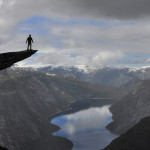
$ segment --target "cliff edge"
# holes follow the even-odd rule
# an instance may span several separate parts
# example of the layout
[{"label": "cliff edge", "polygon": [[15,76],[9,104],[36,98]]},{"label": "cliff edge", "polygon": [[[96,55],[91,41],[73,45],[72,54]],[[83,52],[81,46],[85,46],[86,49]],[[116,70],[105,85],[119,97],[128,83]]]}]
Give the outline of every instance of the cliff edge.
[{"label": "cliff edge", "polygon": [[1,53],[0,56],[0,70],[6,69],[7,68],[11,66],[15,63],[23,60],[29,57],[38,51],[39,50],[22,50],[24,51],[13,52]]},{"label": "cliff edge", "polygon": [[149,150],[150,148],[150,117],[147,117],[143,119],[137,124],[125,133],[123,134],[119,137],[111,142],[112,143],[102,150]]},{"label": "cliff edge", "polygon": [[150,116],[150,91],[149,93],[150,87],[150,80],[143,80],[139,85],[134,88],[132,92],[131,92],[125,97],[122,100],[115,104],[110,107],[110,111],[112,112],[113,116],[113,122],[110,123],[107,127],[109,130],[116,134],[122,134],[124,133],[131,128],[136,124],[142,119],[146,117]]}]

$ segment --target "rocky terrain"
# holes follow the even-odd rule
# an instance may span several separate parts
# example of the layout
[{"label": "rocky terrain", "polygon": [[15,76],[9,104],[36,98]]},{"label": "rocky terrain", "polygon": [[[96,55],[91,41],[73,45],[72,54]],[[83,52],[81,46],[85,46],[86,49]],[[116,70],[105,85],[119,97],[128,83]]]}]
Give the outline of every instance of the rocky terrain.
[{"label": "rocky terrain", "polygon": [[73,101],[81,98],[100,97],[115,97],[119,90],[114,88],[104,87],[106,86],[95,85],[82,81],[72,75],[68,75],[62,76],[63,75],[58,75],[36,71],[28,71],[20,69],[16,70],[8,69],[0,72],[0,145],[6,147],[11,150],[49,150],[47,149],[56,150],[70,150],[74,144],[68,140],[60,137],[52,136],[52,133],[59,129],[58,127],[54,125],[49,123],[48,118],[49,116],[66,109],[68,104]]},{"label": "rocky terrain", "polygon": [[0,55],[0,70],[6,69],[7,68],[11,66],[15,63],[25,59],[29,57],[38,51],[36,50],[29,50],[31,51],[27,50],[23,50],[25,51],[12,52],[2,53]]},{"label": "rocky terrain", "polygon": [[120,134],[124,133],[129,129],[139,122],[142,119],[148,116],[150,116],[150,91],[149,93],[150,87],[150,80],[145,80],[143,81],[142,81],[125,97],[120,101],[110,107],[110,111],[112,112],[113,116],[113,122],[112,122],[107,126],[107,130],[108,129],[116,134]]},{"label": "rocky terrain", "polygon": [[7,148],[3,147],[0,146],[0,150],[9,150]]},{"label": "rocky terrain", "polygon": [[130,129],[125,133],[123,134],[118,138],[112,141],[110,145],[109,145],[105,148],[102,150],[149,150],[150,148],[150,117],[145,117],[147,118],[142,119],[140,122]]}]

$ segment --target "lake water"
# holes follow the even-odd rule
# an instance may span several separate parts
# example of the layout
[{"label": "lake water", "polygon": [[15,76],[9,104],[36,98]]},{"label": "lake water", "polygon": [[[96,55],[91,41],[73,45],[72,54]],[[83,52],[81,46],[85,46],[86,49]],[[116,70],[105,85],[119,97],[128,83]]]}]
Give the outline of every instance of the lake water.
[{"label": "lake water", "polygon": [[74,146],[72,150],[99,150],[107,146],[111,141],[117,137],[117,135],[115,135],[106,130],[105,127],[111,121],[112,116],[108,108],[111,106],[107,104],[108,105],[103,105],[99,107],[92,107],[77,111],[77,112],[67,114],[56,117],[50,122],[57,125],[61,128],[57,133],[56,131],[53,135],[57,136],[61,136],[71,140],[74,144]]}]

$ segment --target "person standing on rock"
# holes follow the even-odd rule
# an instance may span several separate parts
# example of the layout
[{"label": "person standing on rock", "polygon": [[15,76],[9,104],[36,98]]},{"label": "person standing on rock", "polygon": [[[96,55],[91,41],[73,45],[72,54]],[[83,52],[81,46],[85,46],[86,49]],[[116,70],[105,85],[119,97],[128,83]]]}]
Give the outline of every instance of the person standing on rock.
[{"label": "person standing on rock", "polygon": [[[26,41],[27,44],[28,42],[27,49],[27,50],[32,50],[32,43],[34,43],[32,38],[30,34]],[[30,46],[30,49],[29,48]]]}]

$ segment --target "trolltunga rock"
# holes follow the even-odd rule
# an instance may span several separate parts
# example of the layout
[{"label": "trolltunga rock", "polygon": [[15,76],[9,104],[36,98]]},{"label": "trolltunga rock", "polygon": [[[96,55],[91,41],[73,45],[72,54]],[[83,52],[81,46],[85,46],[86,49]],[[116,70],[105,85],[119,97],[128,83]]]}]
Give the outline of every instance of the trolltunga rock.
[{"label": "trolltunga rock", "polygon": [[22,50],[24,51],[13,52],[1,53],[0,56],[0,70],[2,70],[12,66],[13,64],[23,60],[29,57],[38,51],[39,50]]}]

